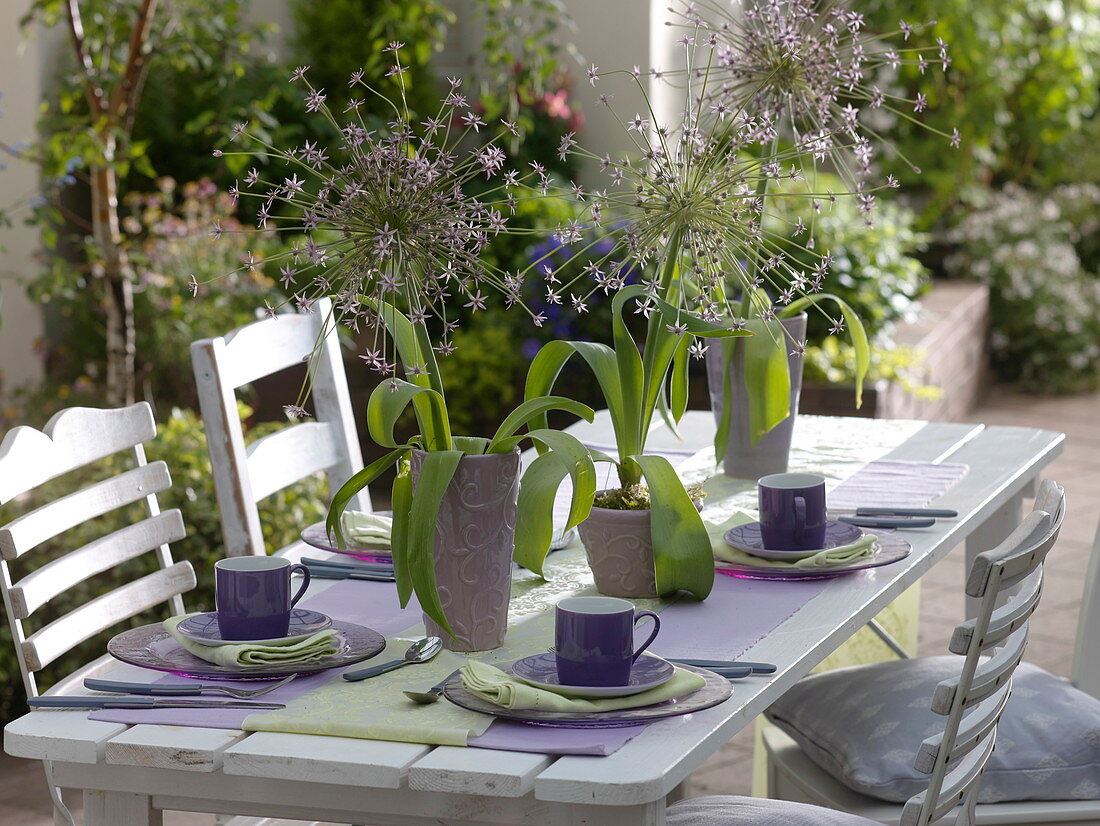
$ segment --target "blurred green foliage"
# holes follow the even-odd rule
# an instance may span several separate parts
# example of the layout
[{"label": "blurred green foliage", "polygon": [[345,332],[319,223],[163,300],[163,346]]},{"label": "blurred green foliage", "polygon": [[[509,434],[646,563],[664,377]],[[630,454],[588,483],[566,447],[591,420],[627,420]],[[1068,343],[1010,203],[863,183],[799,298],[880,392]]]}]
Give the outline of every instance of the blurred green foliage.
[{"label": "blurred green foliage", "polygon": [[[187,530],[186,538],[172,544],[171,551],[174,561],[188,560],[196,570],[198,588],[183,597],[187,610],[213,610],[213,564],[224,555],[212,476],[201,419],[191,411],[176,409],[159,425],[157,437],[146,444],[147,460],[166,462],[172,477],[172,487],[157,496],[162,510],[180,508]],[[297,539],[301,528],[325,517],[328,488],[323,476],[309,478],[277,493],[260,503],[260,519],[267,547],[275,550]],[[12,564],[13,579],[99,537],[144,518],[144,506],[139,504],[115,511],[58,535]],[[30,629],[38,628],[101,593],[157,569],[155,554],[149,553],[85,580],[51,601],[28,621]],[[26,497],[0,508],[0,524],[82,487],[131,467],[131,459],[123,452],[42,485]],[[0,627],[0,673],[7,676],[0,684],[0,720],[12,719],[25,711],[24,696],[10,630],[5,621]],[[40,691],[79,666],[101,655],[110,633],[85,642],[40,673]],[[143,614],[113,631],[166,619],[167,607]],[[246,428],[246,442],[259,438],[286,425],[267,423]],[[19,423],[43,426],[50,404],[26,414]],[[73,402],[70,396],[51,405],[59,408]],[[247,421],[252,411],[242,404],[240,413]]]},{"label": "blurred green foliage", "polygon": [[859,7],[875,31],[895,31],[900,18],[912,23],[936,20],[934,27],[913,37],[929,41],[938,36],[947,42],[951,64],[944,73],[935,64],[922,77],[916,67],[906,67],[897,79],[884,78],[885,82],[900,83],[911,100],[919,90],[928,96],[928,109],[920,116],[924,123],[949,136],[955,127],[962,135],[961,147],[952,151],[920,125],[898,118],[884,133],[922,171],[919,175],[899,161],[889,164],[904,186],[926,191],[930,197],[928,215],[932,219],[958,203],[975,186],[1013,182],[1042,185],[1077,180],[1080,173],[1077,136],[1095,120],[1100,94],[1100,0],[870,0]]}]

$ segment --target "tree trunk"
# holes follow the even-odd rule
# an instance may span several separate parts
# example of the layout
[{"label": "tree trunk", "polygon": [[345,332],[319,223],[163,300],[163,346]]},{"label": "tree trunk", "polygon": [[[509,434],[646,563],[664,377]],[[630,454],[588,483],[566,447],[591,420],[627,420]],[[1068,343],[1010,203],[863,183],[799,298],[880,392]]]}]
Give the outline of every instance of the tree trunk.
[{"label": "tree trunk", "polygon": [[107,403],[112,406],[131,405],[135,400],[135,372],[136,338],[134,316],[132,272],[122,245],[118,209],[118,181],[115,166],[115,137],[105,136],[104,163],[93,167],[91,177],[93,235],[101,263],[106,319]]}]

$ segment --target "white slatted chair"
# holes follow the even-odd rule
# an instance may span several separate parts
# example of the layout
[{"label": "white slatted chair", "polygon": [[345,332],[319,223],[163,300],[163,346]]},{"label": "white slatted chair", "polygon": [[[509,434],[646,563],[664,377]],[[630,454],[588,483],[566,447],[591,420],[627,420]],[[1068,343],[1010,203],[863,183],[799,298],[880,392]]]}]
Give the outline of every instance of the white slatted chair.
[{"label": "white slatted chair", "polygon": [[[151,408],[144,402],[122,409],[71,408],[54,415],[41,432],[25,425],[11,429],[0,443],[0,505],[8,503],[56,477],[125,450],[132,457],[132,469],[90,485],[26,513],[0,527],[0,587],[24,685],[29,696],[39,694],[35,674],[84,641],[148,609],[166,602],[172,614],[184,613],[182,594],[196,585],[195,573],[189,561],[173,562],[168,544],[186,536],[180,510],[160,511],[156,495],[172,484],[165,462],[146,463],[143,443],[157,434]],[[10,563],[71,528],[138,501],[144,503],[148,517],[70,551],[13,581]],[[91,600],[29,633],[24,623],[47,602],[87,579],[149,552],[154,553],[160,569]],[[85,679],[115,661],[105,654],[52,686],[48,693],[73,693]],[[59,822],[72,822],[46,764],[47,777]]]},{"label": "white slatted chair", "polygon": [[[956,626],[949,650],[963,656],[961,671],[935,686],[931,710],[947,718],[943,730],[918,744],[915,769],[929,776],[927,789],[894,807],[865,797],[855,806],[848,796],[837,799],[823,793],[816,774],[807,774],[809,761],[779,764],[782,755],[770,754],[784,772],[781,782],[773,785],[784,799],[771,800],[719,797],[681,801],[668,809],[668,826],[870,826],[877,823],[923,826],[939,822],[957,810],[956,826],[973,825],[981,777],[995,745],[997,724],[1010,696],[1012,675],[1021,660],[1027,640],[1029,618],[1038,603],[1042,587],[1043,561],[1056,540],[1065,510],[1062,488],[1046,481],[1035,508],[1000,546],[977,556],[966,584],[967,594],[980,600],[977,616]],[[827,693],[830,679],[841,671],[809,677],[802,685]],[[842,670],[854,674],[879,667],[868,666]]]},{"label": "white slatted chair", "polygon": [[[333,493],[363,466],[336,328],[332,320],[330,300],[318,300],[310,313],[280,315],[244,326],[224,336],[192,342],[191,356],[210,455],[227,556],[266,554],[257,502],[316,472],[325,471]],[[293,425],[245,446],[235,391],[263,377],[311,359],[311,388],[316,420]],[[364,489],[350,505],[352,509],[371,511],[368,491]]]}]

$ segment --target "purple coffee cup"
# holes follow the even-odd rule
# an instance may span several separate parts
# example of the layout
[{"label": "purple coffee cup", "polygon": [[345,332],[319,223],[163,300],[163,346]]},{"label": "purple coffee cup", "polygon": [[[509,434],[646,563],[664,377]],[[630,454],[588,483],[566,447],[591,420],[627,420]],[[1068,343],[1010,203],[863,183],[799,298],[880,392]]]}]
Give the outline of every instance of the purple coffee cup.
[{"label": "purple coffee cup", "polygon": [[758,482],[760,525],[764,547],[769,550],[807,550],[821,548],[824,544],[826,524],[826,499],[824,478],[815,474],[801,473],[780,473],[761,477]]},{"label": "purple coffee cup", "polygon": [[[310,575],[306,566],[291,563],[282,557],[243,556],[219,560],[215,565],[215,592],[218,624],[222,639],[243,641],[281,638],[288,634],[291,608],[300,600],[309,585]],[[304,580],[297,593],[291,596],[291,575],[295,572],[303,573]]]},{"label": "purple coffee cup", "polygon": [[[629,684],[632,665],[657,636],[660,628],[660,618],[652,611],[637,611],[632,603],[622,599],[600,596],[568,597],[557,603],[555,618],[555,652],[558,676],[561,684],[582,686],[620,686]],[[636,650],[634,644],[634,629],[638,621],[645,617],[652,617],[654,626],[649,638]]]}]

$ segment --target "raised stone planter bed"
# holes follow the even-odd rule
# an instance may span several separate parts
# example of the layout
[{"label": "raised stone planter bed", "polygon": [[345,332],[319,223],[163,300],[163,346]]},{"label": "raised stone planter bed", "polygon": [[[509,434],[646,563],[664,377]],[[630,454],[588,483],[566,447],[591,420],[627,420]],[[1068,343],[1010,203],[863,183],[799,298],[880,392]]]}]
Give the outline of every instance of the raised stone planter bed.
[{"label": "raised stone planter bed", "polygon": [[804,413],[882,418],[909,418],[936,421],[950,421],[964,417],[976,404],[988,382],[988,362],[986,346],[989,324],[989,299],[987,287],[976,282],[952,281],[935,281],[930,291],[921,301],[922,309],[916,321],[899,326],[896,341],[924,354],[921,376],[913,378],[923,384],[938,387],[943,391],[939,399],[932,401],[921,400],[906,392],[896,383],[882,380],[865,389],[862,408],[855,409],[853,389],[849,386],[803,383],[799,410]]}]

